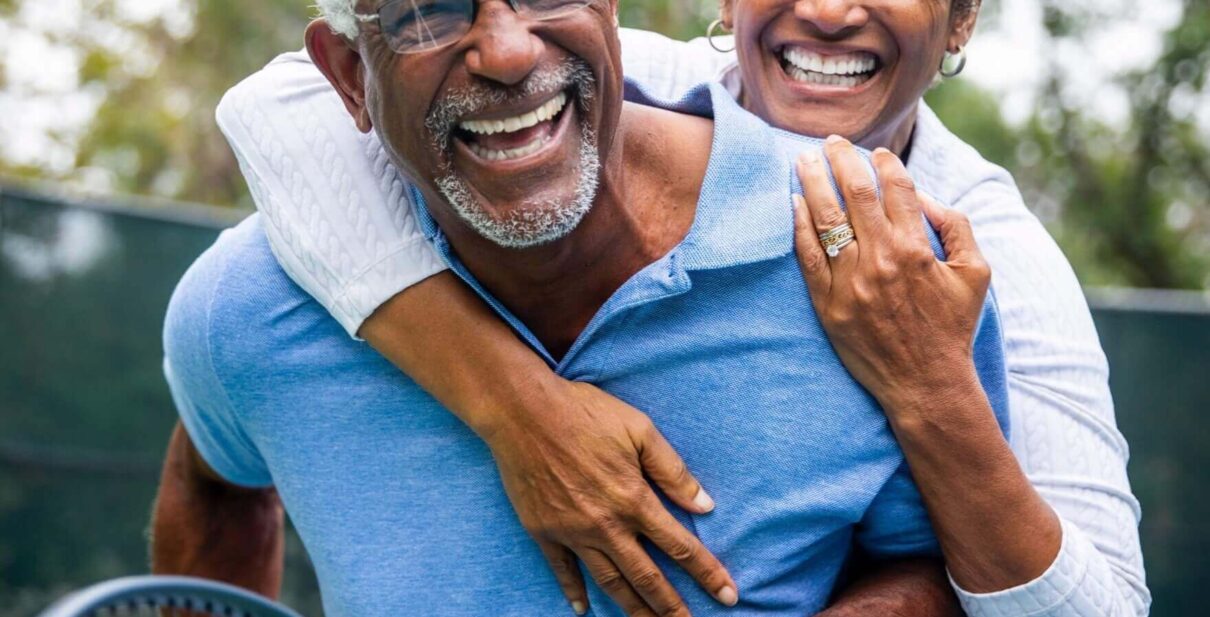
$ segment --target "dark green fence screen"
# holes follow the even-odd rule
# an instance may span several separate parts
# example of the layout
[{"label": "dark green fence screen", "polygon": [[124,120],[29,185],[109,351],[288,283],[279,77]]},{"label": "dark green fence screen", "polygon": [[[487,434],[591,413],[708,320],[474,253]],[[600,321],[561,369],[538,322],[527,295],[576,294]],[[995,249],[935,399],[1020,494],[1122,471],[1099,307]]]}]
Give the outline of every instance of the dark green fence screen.
[{"label": "dark green fence screen", "polygon": [[[165,306],[176,282],[189,265],[233,219],[233,212],[76,203],[9,189],[0,193],[0,617],[31,614],[68,589],[104,578],[147,571],[146,533],[160,459],[176,417],[161,374],[160,334]],[[1192,615],[1203,609],[1202,593],[1210,568],[1210,495],[1210,433],[1203,417],[1210,409],[1210,312],[1197,300],[1178,307],[1161,297],[1140,309],[1134,296],[1110,296],[1097,301],[1096,319],[1111,364],[1119,423],[1132,447],[1131,477],[1144,511],[1142,532],[1155,615]],[[320,614],[314,580],[299,543],[290,540],[285,600],[310,615]]]}]

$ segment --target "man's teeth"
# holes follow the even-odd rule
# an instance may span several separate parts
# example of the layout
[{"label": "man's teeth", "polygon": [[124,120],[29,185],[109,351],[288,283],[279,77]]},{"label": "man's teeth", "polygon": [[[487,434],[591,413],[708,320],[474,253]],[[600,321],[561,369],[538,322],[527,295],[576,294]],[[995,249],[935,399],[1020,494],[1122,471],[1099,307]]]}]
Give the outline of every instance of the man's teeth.
[{"label": "man's teeth", "polygon": [[550,142],[551,136],[544,136],[535,139],[526,145],[511,149],[503,150],[492,150],[473,143],[468,144],[469,149],[480,158],[490,161],[500,161],[516,159],[532,154],[537,151]]},{"label": "man's teeth", "polygon": [[874,55],[864,52],[825,56],[799,48],[787,47],[783,52],[783,57],[789,64],[789,75],[798,81],[816,84],[852,87],[864,82],[875,68],[877,61]]},{"label": "man's teeth", "polygon": [[471,133],[483,135],[491,135],[505,132],[510,133],[535,126],[551,119],[558,115],[563,109],[567,102],[567,93],[560,93],[553,98],[531,112],[508,118],[496,120],[467,120],[460,123],[459,128]]}]

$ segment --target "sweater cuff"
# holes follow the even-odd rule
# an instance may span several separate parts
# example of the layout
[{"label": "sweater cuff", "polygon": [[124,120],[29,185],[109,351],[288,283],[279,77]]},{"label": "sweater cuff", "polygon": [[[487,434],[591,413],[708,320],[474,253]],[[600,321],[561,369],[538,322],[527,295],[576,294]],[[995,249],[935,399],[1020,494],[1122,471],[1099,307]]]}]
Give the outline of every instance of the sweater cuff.
[{"label": "sweater cuff", "polygon": [[408,241],[346,282],[342,290],[333,300],[329,310],[354,340],[361,340],[357,333],[363,323],[381,306],[391,298],[408,288],[448,268],[425,237],[417,237]]},{"label": "sweater cuff", "polygon": [[1078,591],[1088,571],[1089,557],[1095,549],[1088,539],[1060,518],[1062,534],[1060,549],[1054,561],[1047,570],[1036,579],[1012,588],[988,593],[971,593],[963,589],[950,577],[950,581],[965,612],[972,617],[1028,617],[1048,614],[1067,604]]}]

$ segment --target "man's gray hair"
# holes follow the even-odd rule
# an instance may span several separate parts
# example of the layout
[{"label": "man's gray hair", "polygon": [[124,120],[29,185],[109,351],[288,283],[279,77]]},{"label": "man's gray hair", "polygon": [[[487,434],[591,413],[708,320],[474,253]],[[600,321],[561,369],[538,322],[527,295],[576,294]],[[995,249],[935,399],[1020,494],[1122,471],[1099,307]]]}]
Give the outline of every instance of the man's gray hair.
[{"label": "man's gray hair", "polygon": [[356,0],[316,0],[316,7],[320,16],[326,20],[333,31],[349,38],[356,38],[358,34],[358,21],[355,15]]}]

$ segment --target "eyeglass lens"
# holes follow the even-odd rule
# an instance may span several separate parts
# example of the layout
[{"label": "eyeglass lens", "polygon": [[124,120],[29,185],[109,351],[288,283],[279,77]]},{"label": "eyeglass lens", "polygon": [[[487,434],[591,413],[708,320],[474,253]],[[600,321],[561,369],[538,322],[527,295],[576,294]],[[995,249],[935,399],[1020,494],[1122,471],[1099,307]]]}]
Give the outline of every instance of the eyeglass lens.
[{"label": "eyeglass lens", "polygon": [[[432,50],[455,42],[472,28],[477,0],[394,0],[383,5],[378,11],[380,27],[390,46],[395,52],[410,53]],[[510,0],[511,4],[519,14],[534,20],[546,20],[558,18],[588,6],[594,0]]]}]

